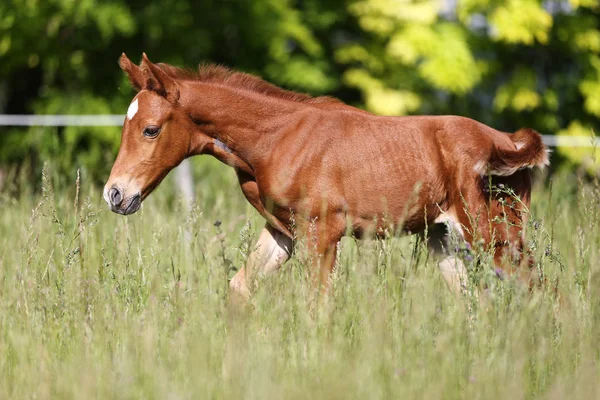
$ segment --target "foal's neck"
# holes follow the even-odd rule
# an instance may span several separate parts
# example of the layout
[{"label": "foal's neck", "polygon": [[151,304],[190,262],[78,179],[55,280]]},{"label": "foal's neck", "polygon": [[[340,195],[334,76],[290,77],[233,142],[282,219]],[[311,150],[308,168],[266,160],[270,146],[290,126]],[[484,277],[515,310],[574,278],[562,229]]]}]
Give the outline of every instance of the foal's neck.
[{"label": "foal's neck", "polygon": [[[273,141],[276,135],[281,134],[286,126],[293,121],[295,112],[307,106],[306,105],[287,100],[280,99],[244,90],[237,90],[224,85],[199,82],[185,82],[182,89],[180,101],[197,125],[202,133],[211,137],[216,147],[222,150],[234,152],[246,162],[251,163],[267,153],[269,143]],[[210,152],[205,149],[194,154]]]}]

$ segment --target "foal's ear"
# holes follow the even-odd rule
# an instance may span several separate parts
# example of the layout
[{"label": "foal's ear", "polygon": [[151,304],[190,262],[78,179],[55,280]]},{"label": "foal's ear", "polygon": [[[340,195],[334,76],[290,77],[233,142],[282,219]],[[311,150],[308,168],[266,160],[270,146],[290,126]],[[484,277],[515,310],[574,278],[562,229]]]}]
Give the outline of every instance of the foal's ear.
[{"label": "foal's ear", "polygon": [[143,53],[141,65],[142,69],[147,75],[147,80],[144,88],[150,90],[154,91],[166,98],[169,102],[174,103],[179,99],[180,94],[178,86],[175,80],[158,66],[149,61],[145,53]]},{"label": "foal's ear", "polygon": [[133,87],[139,92],[143,87],[146,79],[141,68],[136,65],[129,60],[125,53],[122,54],[119,60],[119,64],[121,68],[127,75]]}]

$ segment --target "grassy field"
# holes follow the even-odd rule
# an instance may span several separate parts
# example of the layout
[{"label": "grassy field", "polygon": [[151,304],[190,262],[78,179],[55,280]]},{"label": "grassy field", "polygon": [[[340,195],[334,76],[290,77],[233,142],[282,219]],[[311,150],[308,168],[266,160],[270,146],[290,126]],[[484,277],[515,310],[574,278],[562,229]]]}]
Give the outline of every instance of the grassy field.
[{"label": "grassy field", "polygon": [[171,181],[164,182],[137,214],[126,218],[107,211],[99,189],[82,180],[78,200],[74,186],[55,185],[51,172],[34,189],[27,185],[19,194],[7,186],[0,196],[0,398],[126,398],[200,399],[205,398],[360,398],[510,398],[600,398],[600,190],[569,175],[555,176],[550,187],[548,177],[534,192],[528,240],[549,282],[557,283],[566,301],[560,308],[550,288],[529,295],[513,282],[492,279],[493,268],[485,262],[472,276],[489,281],[488,300],[483,307],[471,294],[457,299],[447,290],[435,263],[415,237],[393,238],[379,242],[356,243],[345,238],[330,300],[320,305],[311,287],[303,249],[276,275],[262,282],[246,314],[234,315],[228,311],[227,280],[244,261],[250,245],[264,224],[242,197],[232,171],[207,159],[196,164],[198,203],[190,213],[177,201]]}]

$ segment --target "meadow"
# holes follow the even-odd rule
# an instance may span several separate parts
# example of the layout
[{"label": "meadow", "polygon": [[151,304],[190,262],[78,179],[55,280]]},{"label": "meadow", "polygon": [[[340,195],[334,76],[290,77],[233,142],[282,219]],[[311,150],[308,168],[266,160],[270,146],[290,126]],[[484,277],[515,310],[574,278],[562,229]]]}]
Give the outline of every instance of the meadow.
[{"label": "meadow", "polygon": [[[56,176],[50,163],[40,181],[4,185],[0,196],[0,398],[71,399],[106,398],[129,399],[277,398],[380,399],[397,398],[498,399],[586,399],[600,396],[600,185],[569,172],[540,177],[533,193],[528,242],[549,285],[530,294],[517,281],[497,279],[485,252],[465,261],[472,272],[466,295],[457,298],[450,293],[425,245],[414,236],[356,243],[344,238],[329,300],[320,302],[309,280],[306,251],[298,245],[297,254],[275,275],[263,280],[245,312],[232,311],[228,304],[227,282],[246,257],[264,222],[243,198],[232,170],[208,158],[196,161],[197,202],[189,211],[179,199],[170,176],[132,217],[111,214],[102,198],[100,188],[87,182],[85,172],[80,180]],[[477,300],[477,281],[487,282],[486,302]],[[553,286],[557,286],[563,301],[557,300]]]}]

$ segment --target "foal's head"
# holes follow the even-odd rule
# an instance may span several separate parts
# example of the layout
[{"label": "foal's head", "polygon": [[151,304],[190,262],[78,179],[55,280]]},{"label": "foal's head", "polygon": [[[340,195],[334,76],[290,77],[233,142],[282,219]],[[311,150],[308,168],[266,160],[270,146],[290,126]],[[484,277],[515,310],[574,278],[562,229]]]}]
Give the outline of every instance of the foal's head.
[{"label": "foal's head", "polygon": [[130,104],[123,126],[120,149],[116,160],[104,189],[104,198],[114,212],[125,215],[135,213],[140,207],[141,203],[159,184],[168,173],[189,155],[191,136],[195,125],[189,116],[179,105],[179,88],[177,82],[156,65],[150,62],[144,53],[141,66],[134,65],[123,53],[120,59],[120,65],[127,75],[132,85],[138,92]]}]

